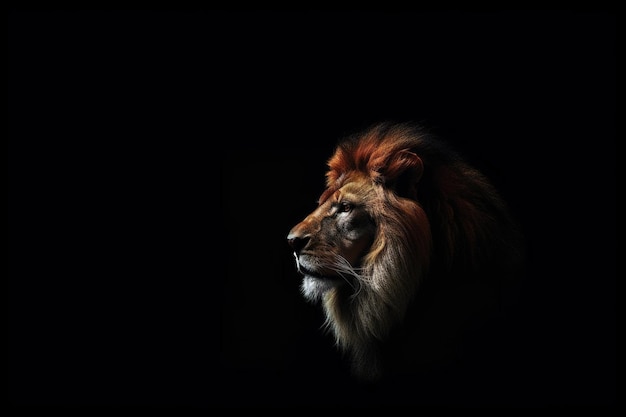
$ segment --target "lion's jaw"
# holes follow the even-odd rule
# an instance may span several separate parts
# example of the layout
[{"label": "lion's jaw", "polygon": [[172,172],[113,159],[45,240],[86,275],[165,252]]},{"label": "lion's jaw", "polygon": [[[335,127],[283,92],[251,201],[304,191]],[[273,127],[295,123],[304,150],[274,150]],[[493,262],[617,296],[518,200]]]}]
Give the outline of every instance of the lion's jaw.
[{"label": "lion's jaw", "polygon": [[346,280],[327,269],[319,266],[319,261],[316,261],[315,257],[305,254],[300,254],[294,252],[298,272],[303,275],[301,286],[301,290],[303,295],[307,300],[315,302],[320,300],[326,292],[338,287],[346,284]]},{"label": "lion's jaw", "polygon": [[[346,287],[346,293],[354,296],[359,290],[362,284],[358,281],[362,278],[357,271],[361,270],[359,267],[360,261],[357,257],[346,251],[340,251],[336,253],[314,254],[304,250],[302,253],[294,252],[294,255],[298,271],[303,277],[301,285],[301,291],[305,299],[313,302],[320,301],[327,292],[333,289],[338,289],[342,287]],[[361,246],[368,247],[370,236],[363,236],[356,246]]]}]

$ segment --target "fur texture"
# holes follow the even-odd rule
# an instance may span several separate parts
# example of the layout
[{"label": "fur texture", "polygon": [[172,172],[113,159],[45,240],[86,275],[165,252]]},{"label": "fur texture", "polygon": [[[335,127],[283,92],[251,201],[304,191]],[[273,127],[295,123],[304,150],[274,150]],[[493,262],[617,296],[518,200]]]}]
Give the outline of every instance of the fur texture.
[{"label": "fur texture", "polygon": [[298,270],[304,275],[302,290],[307,299],[321,303],[325,312],[327,326],[333,333],[339,347],[350,356],[354,374],[361,380],[376,380],[382,375],[385,367],[381,352],[392,331],[402,323],[422,283],[432,277],[453,276],[481,277],[488,280],[519,264],[521,257],[520,235],[504,203],[488,180],[440,142],[430,138],[413,125],[382,123],[341,142],[328,162],[326,189],[320,197],[317,209],[291,230],[287,239],[294,249]]}]

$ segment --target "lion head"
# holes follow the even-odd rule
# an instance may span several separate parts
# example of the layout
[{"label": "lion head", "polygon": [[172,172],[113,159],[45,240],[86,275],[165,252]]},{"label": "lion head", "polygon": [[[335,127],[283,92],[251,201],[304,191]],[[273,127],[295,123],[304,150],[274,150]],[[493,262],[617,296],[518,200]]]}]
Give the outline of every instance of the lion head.
[{"label": "lion head", "polygon": [[301,289],[305,299],[322,304],[326,318],[326,324],[334,335],[338,346],[350,355],[354,374],[361,379],[374,380],[382,375],[384,367],[380,352],[393,330],[404,321],[407,311],[424,280],[462,273],[466,277],[489,276],[499,268],[512,264],[519,254],[519,245],[515,226],[503,202],[487,179],[441,143],[429,137],[413,125],[381,123],[340,142],[329,161],[325,190],[319,199],[317,208],[289,232],[287,239],[294,252],[297,269],[303,276]]}]

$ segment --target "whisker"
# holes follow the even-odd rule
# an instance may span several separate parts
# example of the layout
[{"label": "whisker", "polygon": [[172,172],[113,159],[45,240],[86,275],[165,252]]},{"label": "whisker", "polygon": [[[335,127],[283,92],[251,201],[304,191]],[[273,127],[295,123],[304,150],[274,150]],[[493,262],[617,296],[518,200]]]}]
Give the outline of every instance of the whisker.
[{"label": "whisker", "polygon": [[298,255],[294,250],[293,254],[295,259],[297,270],[299,272],[301,272],[299,259]]},{"label": "whisker", "polygon": [[[356,268],[351,265],[344,257],[340,255],[336,255],[333,264],[328,266],[328,268],[334,271],[346,281],[351,287],[355,292],[351,297],[352,298],[356,297],[360,292],[363,286],[363,282],[367,282],[369,280],[367,276],[361,273],[365,268]],[[357,284],[358,288],[356,288],[351,281],[354,281]],[[350,280],[347,276],[355,278],[354,280]]]}]

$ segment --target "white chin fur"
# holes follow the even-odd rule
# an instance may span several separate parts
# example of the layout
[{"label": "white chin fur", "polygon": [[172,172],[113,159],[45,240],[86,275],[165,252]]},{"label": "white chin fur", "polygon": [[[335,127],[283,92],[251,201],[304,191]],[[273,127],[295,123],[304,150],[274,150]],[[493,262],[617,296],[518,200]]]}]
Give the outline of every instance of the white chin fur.
[{"label": "white chin fur", "polygon": [[312,301],[316,301],[320,299],[324,293],[331,289],[335,287],[335,283],[331,280],[324,279],[320,279],[315,277],[308,276],[304,276],[301,286],[301,291],[305,298]]}]

